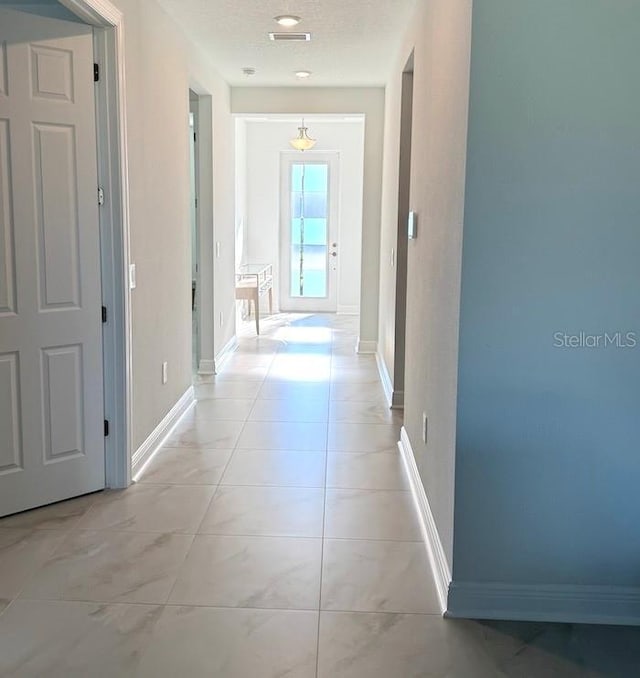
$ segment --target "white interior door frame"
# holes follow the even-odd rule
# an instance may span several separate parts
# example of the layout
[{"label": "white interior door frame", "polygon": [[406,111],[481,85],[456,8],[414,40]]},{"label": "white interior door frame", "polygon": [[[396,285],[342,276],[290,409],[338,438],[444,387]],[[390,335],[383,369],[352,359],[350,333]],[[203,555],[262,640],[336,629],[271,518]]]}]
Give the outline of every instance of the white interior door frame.
[{"label": "white interior door frame", "polygon": [[131,391],[132,375],[131,352],[131,305],[129,279],[130,247],[129,193],[126,118],[124,19],[122,12],[107,0],[58,0],[84,22],[94,27],[94,53],[101,72],[96,94],[97,139],[98,153],[98,178],[105,195],[105,202],[100,211],[102,279],[103,304],[107,307],[108,319],[103,328],[104,395],[105,418],[109,420],[109,436],[105,438],[106,486],[113,488],[125,488],[131,483],[131,465],[132,445],[131,430],[132,406]]}]

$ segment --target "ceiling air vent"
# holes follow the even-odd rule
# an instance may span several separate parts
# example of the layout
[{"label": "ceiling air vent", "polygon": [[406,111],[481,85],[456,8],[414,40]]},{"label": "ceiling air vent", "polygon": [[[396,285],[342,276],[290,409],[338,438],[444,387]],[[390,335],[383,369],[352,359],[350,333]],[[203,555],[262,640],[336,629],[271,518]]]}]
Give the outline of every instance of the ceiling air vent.
[{"label": "ceiling air vent", "polygon": [[271,41],[302,41],[306,42],[311,40],[311,33],[279,32],[272,32],[268,34]]}]

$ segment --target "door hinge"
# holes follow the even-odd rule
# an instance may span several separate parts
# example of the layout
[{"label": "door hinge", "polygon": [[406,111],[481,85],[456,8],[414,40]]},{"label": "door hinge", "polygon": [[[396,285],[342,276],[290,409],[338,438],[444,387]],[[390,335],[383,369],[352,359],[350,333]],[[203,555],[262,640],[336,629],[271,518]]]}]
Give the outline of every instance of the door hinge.
[{"label": "door hinge", "polygon": [[98,187],[97,196],[98,194],[98,205],[100,206],[104,205],[105,199],[104,193],[104,189],[102,187]]},{"label": "door hinge", "polygon": [[94,82],[98,82],[100,79],[100,67],[98,63],[94,63],[93,68],[93,72]]},{"label": "door hinge", "polygon": [[109,420],[104,419],[104,437],[108,437],[109,435]]},{"label": "door hinge", "polygon": [[106,323],[108,318],[107,309],[107,307],[102,305],[101,310],[102,323]]}]

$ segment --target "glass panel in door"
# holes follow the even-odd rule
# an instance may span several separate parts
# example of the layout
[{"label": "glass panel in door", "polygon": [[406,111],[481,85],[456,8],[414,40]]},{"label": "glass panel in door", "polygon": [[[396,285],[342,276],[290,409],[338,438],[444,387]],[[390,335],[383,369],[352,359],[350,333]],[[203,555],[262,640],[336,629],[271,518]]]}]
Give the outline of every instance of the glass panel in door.
[{"label": "glass panel in door", "polygon": [[291,163],[291,200],[289,293],[291,298],[322,299],[327,298],[329,293],[329,238],[328,223],[329,163]]}]

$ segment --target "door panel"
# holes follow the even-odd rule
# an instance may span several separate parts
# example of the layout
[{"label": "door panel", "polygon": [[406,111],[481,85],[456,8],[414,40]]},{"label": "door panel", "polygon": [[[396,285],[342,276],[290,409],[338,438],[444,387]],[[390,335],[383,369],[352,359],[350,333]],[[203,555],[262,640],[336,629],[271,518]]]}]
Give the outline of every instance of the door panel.
[{"label": "door panel", "polygon": [[76,183],[77,171],[76,167],[75,130],[73,126],[60,126],[35,124],[33,128],[35,157],[35,169],[37,207],[39,276],[40,284],[40,310],[62,308],[76,308],[80,306],[78,245],[78,225]]},{"label": "door panel", "polygon": [[9,127],[8,120],[0,120],[0,267],[0,316],[15,313],[14,235],[14,227],[13,212],[11,208],[11,170],[9,158]]},{"label": "door panel", "polygon": [[0,440],[0,475],[14,472],[22,468],[21,428],[19,382],[20,378],[18,353],[14,352],[0,355],[0,429],[2,433]]},{"label": "door panel", "polygon": [[0,516],[104,488],[104,463],[100,254],[98,216],[92,32],[88,26],[0,8],[0,266],[0,501]]},{"label": "door panel", "polygon": [[284,311],[335,312],[337,305],[337,291],[338,247],[336,237],[338,229],[338,153],[333,153],[283,154],[281,210],[280,307]]},{"label": "door panel", "polygon": [[43,349],[42,354],[43,394],[45,402],[44,412],[45,450],[45,462],[54,462],[69,456],[84,454],[83,410],[82,395],[83,371],[82,348],[79,344],[74,346],[60,347]]}]

